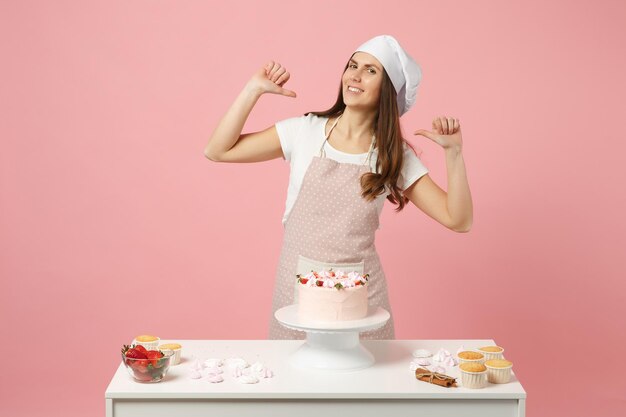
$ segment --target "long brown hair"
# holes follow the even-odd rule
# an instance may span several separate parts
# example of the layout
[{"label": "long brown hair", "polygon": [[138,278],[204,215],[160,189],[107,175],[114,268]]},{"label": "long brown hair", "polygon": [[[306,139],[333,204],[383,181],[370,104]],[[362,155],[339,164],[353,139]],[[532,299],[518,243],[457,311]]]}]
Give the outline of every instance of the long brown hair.
[{"label": "long brown hair", "polygon": [[[405,143],[415,152],[414,148],[403,137],[401,132],[397,102],[397,94],[389,77],[383,67],[383,77],[378,107],[374,121],[374,128],[378,153],[376,164],[376,172],[366,172],[361,177],[361,196],[370,202],[385,191],[385,186],[390,192],[386,199],[399,206],[395,209],[398,213],[410,201],[402,193],[401,188],[397,186],[397,181],[400,174],[403,162],[403,144]],[[335,103],[329,110],[305,113],[305,117],[309,113],[319,116],[326,116],[330,118],[342,114],[346,106],[343,99],[343,83],[340,82],[338,95]],[[348,67],[349,61],[344,68],[344,72]]]}]

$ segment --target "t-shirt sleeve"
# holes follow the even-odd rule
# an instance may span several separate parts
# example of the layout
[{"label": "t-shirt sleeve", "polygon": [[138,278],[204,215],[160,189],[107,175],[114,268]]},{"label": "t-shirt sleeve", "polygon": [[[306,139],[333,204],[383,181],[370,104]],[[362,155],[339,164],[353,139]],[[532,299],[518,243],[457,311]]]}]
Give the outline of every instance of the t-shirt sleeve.
[{"label": "t-shirt sleeve", "polygon": [[290,161],[296,141],[303,124],[304,116],[298,116],[289,118],[276,122],[275,125],[279,138],[285,161]]},{"label": "t-shirt sleeve", "polygon": [[403,162],[403,166],[401,170],[401,173],[398,179],[398,185],[403,192],[421,177],[429,172],[428,170],[415,153],[409,146],[405,144],[404,147]]}]

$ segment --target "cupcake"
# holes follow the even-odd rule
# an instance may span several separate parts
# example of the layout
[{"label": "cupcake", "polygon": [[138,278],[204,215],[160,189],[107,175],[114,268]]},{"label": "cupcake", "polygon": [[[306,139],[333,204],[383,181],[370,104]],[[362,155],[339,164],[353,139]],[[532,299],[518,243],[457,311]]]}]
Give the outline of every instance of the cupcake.
[{"label": "cupcake", "polygon": [[505,349],[499,346],[486,346],[477,349],[477,352],[484,354],[485,358],[485,360],[498,359],[504,359],[503,354],[504,350]]},{"label": "cupcake", "polygon": [[177,365],[180,363],[181,355],[181,350],[182,346],[180,344],[176,343],[166,343],[168,344],[163,344],[159,345],[158,349],[162,351],[166,350],[170,350],[173,351],[174,355],[172,357],[171,361],[171,365]]},{"label": "cupcake", "polygon": [[150,335],[141,335],[136,337],[133,341],[133,344],[137,345],[141,345],[148,350],[157,350],[157,347],[160,339],[158,337]]},{"label": "cupcake", "polygon": [[487,384],[487,369],[485,365],[480,363],[468,362],[470,363],[463,363],[458,366],[461,372],[461,382],[464,387],[473,389],[478,388],[484,388]]},{"label": "cupcake", "polygon": [[461,351],[457,354],[460,363],[484,363],[485,358],[483,354],[478,352],[472,351]]},{"label": "cupcake", "polygon": [[488,381],[492,383],[500,384],[504,383],[508,383],[511,377],[512,366],[512,362],[504,359],[492,359],[485,362],[487,370]]}]

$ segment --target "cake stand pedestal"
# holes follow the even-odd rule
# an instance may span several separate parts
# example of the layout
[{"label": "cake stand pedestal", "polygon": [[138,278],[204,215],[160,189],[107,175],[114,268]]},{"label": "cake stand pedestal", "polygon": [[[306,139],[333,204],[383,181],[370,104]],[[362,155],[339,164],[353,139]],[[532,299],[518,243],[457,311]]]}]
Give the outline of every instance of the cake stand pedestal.
[{"label": "cake stand pedestal", "polygon": [[298,305],[294,304],[281,308],[275,312],[275,317],[283,326],[287,328],[306,332],[306,340],[289,358],[290,364],[298,368],[307,369],[352,371],[367,368],[375,363],[374,357],[360,342],[359,333],[364,331],[373,330],[383,326],[390,318],[389,312],[380,307],[370,307],[366,317],[356,320],[331,322],[303,320],[299,318],[297,313]]}]

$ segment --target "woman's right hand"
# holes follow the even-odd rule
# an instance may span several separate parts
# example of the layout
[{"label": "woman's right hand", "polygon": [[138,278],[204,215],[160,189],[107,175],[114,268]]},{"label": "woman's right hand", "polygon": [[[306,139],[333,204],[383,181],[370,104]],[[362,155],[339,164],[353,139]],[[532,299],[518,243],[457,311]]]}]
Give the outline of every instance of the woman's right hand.
[{"label": "woman's right hand", "polygon": [[259,95],[266,93],[278,94],[296,98],[296,93],[292,91],[283,88],[284,84],[289,80],[290,76],[289,72],[277,62],[269,61],[265,66],[258,69],[248,83],[248,87],[259,93]]}]

